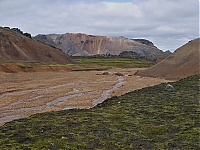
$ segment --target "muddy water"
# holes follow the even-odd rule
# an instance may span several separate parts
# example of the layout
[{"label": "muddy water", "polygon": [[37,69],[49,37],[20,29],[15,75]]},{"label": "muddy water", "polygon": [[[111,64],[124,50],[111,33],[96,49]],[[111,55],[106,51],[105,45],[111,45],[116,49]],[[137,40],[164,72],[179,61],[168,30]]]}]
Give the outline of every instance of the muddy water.
[{"label": "muddy water", "polygon": [[[96,92],[94,91],[90,91],[92,92],[80,93],[69,95],[55,99],[55,100],[50,102],[45,105],[46,107],[47,108],[56,106],[61,105],[70,99],[75,97],[79,97],[87,95],[90,95]],[[65,111],[65,108],[64,109]]]},{"label": "muddy water", "polygon": [[13,116],[8,116],[1,118],[0,119],[0,125],[2,125],[7,122],[17,119],[24,117],[21,115],[11,115]]},{"label": "muddy water", "polygon": [[70,85],[73,85],[75,83],[71,83],[67,84],[63,84],[49,87],[45,88],[47,87],[43,88],[42,88],[27,90],[19,91],[11,92],[0,95],[0,98],[3,98],[10,95],[15,95],[24,93],[33,92],[41,91],[46,90],[46,91],[58,88]]},{"label": "muddy water", "polygon": [[[0,125],[18,118],[27,117],[34,114],[44,112],[51,111],[64,110],[78,108],[89,108],[94,106],[102,102],[106,99],[114,95],[118,96],[134,90],[164,82],[170,82],[162,79],[148,78],[144,78],[132,75],[139,69],[134,68],[130,70],[126,69],[113,69],[109,70],[109,75],[103,75],[102,76],[103,72],[95,71],[88,72],[50,73],[41,73],[22,74],[24,75],[16,74],[11,74],[10,76],[6,74],[2,74],[0,81],[0,92],[3,93],[0,97]],[[116,76],[115,72],[120,72],[124,74],[124,76]],[[10,89],[13,92],[6,92]]]},{"label": "muddy water", "polygon": [[[0,118],[0,125],[13,120],[21,118],[25,115],[22,114],[25,114],[29,112],[40,112],[45,110],[51,108],[58,106],[64,103],[68,100],[75,97],[79,97],[84,96],[88,94],[93,94],[94,92],[93,90],[92,92],[80,93],[72,94],[58,98],[52,101],[40,106],[31,107],[23,108],[14,109],[16,105],[23,104],[24,102],[24,100],[19,101],[15,102],[12,103],[4,107],[0,108],[0,114],[1,114],[5,117]],[[38,96],[30,99],[33,100],[40,98],[45,96],[43,95],[39,95],[41,96]],[[77,90],[75,89],[68,93],[77,92]],[[13,92],[12,94],[14,94]]]},{"label": "muddy water", "polygon": [[[2,117],[0,119],[0,125],[10,121],[24,117],[31,112],[37,113],[42,112],[43,112],[48,109],[61,106],[67,102],[69,100],[73,98],[79,97],[83,97],[89,95],[95,94],[95,93],[99,92],[98,90],[88,91],[83,92],[81,88],[79,88],[80,85],[86,84],[88,83],[79,82],[75,83],[71,83],[63,84],[47,87],[34,89],[18,91],[11,92],[2,94],[0,97],[0,99],[5,98],[11,96],[19,96],[25,94],[39,92],[37,96],[30,96],[27,98],[23,98],[17,101],[11,103],[1,108],[0,109],[0,113]],[[25,105],[25,107],[16,107],[20,105],[27,104],[28,101],[29,102],[33,103],[41,98],[43,98],[47,97],[47,96],[44,91],[49,91],[69,86],[69,87],[74,86],[74,85],[79,86],[74,88],[71,91],[67,92],[65,96],[60,97],[56,98],[53,100],[42,105],[35,106],[29,107]],[[93,100],[93,104],[94,106],[102,102],[106,99],[107,99],[110,93],[111,92],[120,87],[124,84],[124,79],[122,76],[118,76],[118,78],[117,82],[111,89],[105,90],[102,92],[101,97],[98,98]],[[76,107],[78,106],[69,106],[62,109],[64,110],[77,108],[82,109],[87,108],[87,109],[91,107],[82,106]],[[49,98],[50,97],[58,97],[55,95],[48,95]],[[89,83],[94,85],[98,83],[94,81],[94,82]]]},{"label": "muddy water", "polygon": [[118,83],[114,85],[111,89],[107,90],[104,90],[103,93],[102,93],[100,98],[93,100],[93,105],[95,106],[100,103],[101,103],[108,98],[109,94],[113,91],[120,87],[124,84],[124,78],[122,76],[118,76]]},{"label": "muddy water", "polygon": [[[38,111],[44,111],[46,109],[55,107],[60,105],[64,103],[68,100],[75,97],[79,97],[87,95],[90,95],[94,93],[96,91],[92,91],[92,92],[81,93],[73,94],[66,96],[58,98],[52,101],[45,104],[46,105],[32,107],[26,108],[13,109],[2,112],[1,111],[0,109],[0,113],[5,114],[3,115],[8,115],[8,116],[6,116],[2,118],[0,118],[0,124],[2,124],[6,122],[11,121],[15,119],[21,118],[22,115],[11,115],[9,116],[9,112],[10,113],[21,114],[23,114],[27,112]],[[69,109],[73,109],[74,107],[71,108],[69,107],[62,109],[64,110]],[[5,107],[8,108],[9,106],[13,106],[13,104],[10,105]]]}]

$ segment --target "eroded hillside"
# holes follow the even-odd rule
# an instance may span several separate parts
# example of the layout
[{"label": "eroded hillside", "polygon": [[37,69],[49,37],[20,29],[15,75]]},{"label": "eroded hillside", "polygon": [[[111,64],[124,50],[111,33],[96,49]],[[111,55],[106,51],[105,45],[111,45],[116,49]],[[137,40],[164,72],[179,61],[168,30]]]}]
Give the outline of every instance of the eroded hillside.
[{"label": "eroded hillside", "polygon": [[41,62],[51,63],[49,62],[66,63],[72,63],[73,61],[70,57],[57,49],[54,48],[37,41],[33,39],[29,36],[25,36],[25,35],[19,32],[11,30],[8,28],[4,28],[0,27],[0,61],[14,61],[18,60],[22,61]]},{"label": "eroded hillside", "polygon": [[182,78],[196,74],[199,74],[200,72],[200,38],[193,40],[182,46],[175,51],[175,52],[159,63],[145,70],[141,71],[138,72],[137,75],[146,76],[156,77],[160,77],[168,79],[178,79]]},{"label": "eroded hillside", "polygon": [[67,54],[71,55],[72,56],[87,56],[99,54],[103,54],[108,55],[108,54],[115,55],[119,55],[121,52],[126,51],[131,51],[136,53],[139,57],[150,60],[155,60],[159,58],[164,58],[169,55],[168,53],[164,53],[164,52],[155,47],[153,43],[147,40],[141,39],[130,39],[123,37],[98,36],[83,34],[80,33],[76,34],[71,33],[68,33],[64,34],[56,34],[42,35],[38,35],[34,38],[42,42],[56,47],[60,49]]}]

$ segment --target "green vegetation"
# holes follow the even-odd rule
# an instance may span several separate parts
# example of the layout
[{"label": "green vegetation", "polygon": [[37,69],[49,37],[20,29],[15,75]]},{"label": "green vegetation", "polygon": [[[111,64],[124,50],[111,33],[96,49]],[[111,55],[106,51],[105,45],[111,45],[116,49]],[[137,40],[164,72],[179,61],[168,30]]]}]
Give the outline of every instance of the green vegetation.
[{"label": "green vegetation", "polygon": [[96,71],[107,70],[113,68],[140,68],[149,67],[154,65],[155,64],[151,62],[146,60],[141,60],[125,58],[77,58],[74,60],[78,63],[72,64],[64,64],[52,63],[48,63],[29,61],[11,61],[3,62],[5,61],[0,61],[0,66],[3,66],[5,72],[16,72],[16,70],[14,70],[10,69],[11,66],[15,66],[25,72],[34,72],[38,70],[47,70],[56,71],[64,69],[64,70],[73,71],[87,71],[98,70]]},{"label": "green vegetation", "polygon": [[0,149],[28,149],[63,149],[67,150],[92,149],[118,150],[125,149],[125,150],[132,149],[150,149],[154,150],[163,149],[176,149],[185,150],[200,149],[199,140],[199,116],[200,112],[199,107],[199,101],[200,97],[199,90],[199,81],[200,75],[197,75],[172,83],[175,89],[174,91],[164,91],[166,84],[162,84],[131,92],[119,97],[113,97],[92,109],[86,110],[70,110],[55,112],[38,114],[34,115],[29,118],[16,120],[6,124],[0,128]]},{"label": "green vegetation", "polygon": [[154,65],[155,64],[151,62],[146,60],[141,60],[125,58],[75,58],[74,60],[78,63],[67,67],[70,67],[72,71],[87,71],[98,70],[96,71],[107,70],[113,68],[140,68],[149,67]]},{"label": "green vegetation", "polygon": [[89,65],[90,64],[103,66],[119,68],[140,68],[149,67],[154,65],[155,64],[151,62],[146,60],[141,59],[141,60],[136,59],[124,58],[77,58],[73,59],[76,61],[80,64],[85,64]]}]

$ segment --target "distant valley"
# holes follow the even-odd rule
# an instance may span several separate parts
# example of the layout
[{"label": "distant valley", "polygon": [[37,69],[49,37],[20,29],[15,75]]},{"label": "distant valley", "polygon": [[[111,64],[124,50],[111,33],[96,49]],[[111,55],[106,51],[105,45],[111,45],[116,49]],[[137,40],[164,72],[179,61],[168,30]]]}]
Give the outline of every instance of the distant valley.
[{"label": "distant valley", "polygon": [[[197,132],[199,117],[198,118],[199,111],[198,107],[199,103],[199,75],[194,75],[199,73],[199,48],[200,39],[196,39],[191,41],[179,48],[172,54],[160,50],[150,41],[143,39],[129,39],[122,37],[95,36],[91,35],[70,33],[59,35],[55,34],[45,35],[40,35],[33,37],[28,33],[24,33],[18,28],[13,29],[0,27],[0,149],[106,149],[198,149],[199,145]],[[169,83],[173,90],[166,89]],[[180,79],[180,81],[172,82]]]}]

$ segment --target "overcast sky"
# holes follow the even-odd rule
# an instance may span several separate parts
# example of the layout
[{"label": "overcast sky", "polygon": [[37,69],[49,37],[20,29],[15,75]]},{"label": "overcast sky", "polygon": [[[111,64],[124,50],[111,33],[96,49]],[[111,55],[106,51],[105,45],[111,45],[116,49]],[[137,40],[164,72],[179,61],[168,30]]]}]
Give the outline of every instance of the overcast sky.
[{"label": "overcast sky", "polygon": [[151,41],[159,48],[163,50],[169,50],[173,51],[187,42],[198,37],[199,37],[199,0],[0,0],[0,26],[19,27],[22,31],[31,33],[31,35],[57,33],[65,33],[69,32],[74,33],[83,33],[96,35],[119,36],[123,36],[129,38],[144,38]]}]

